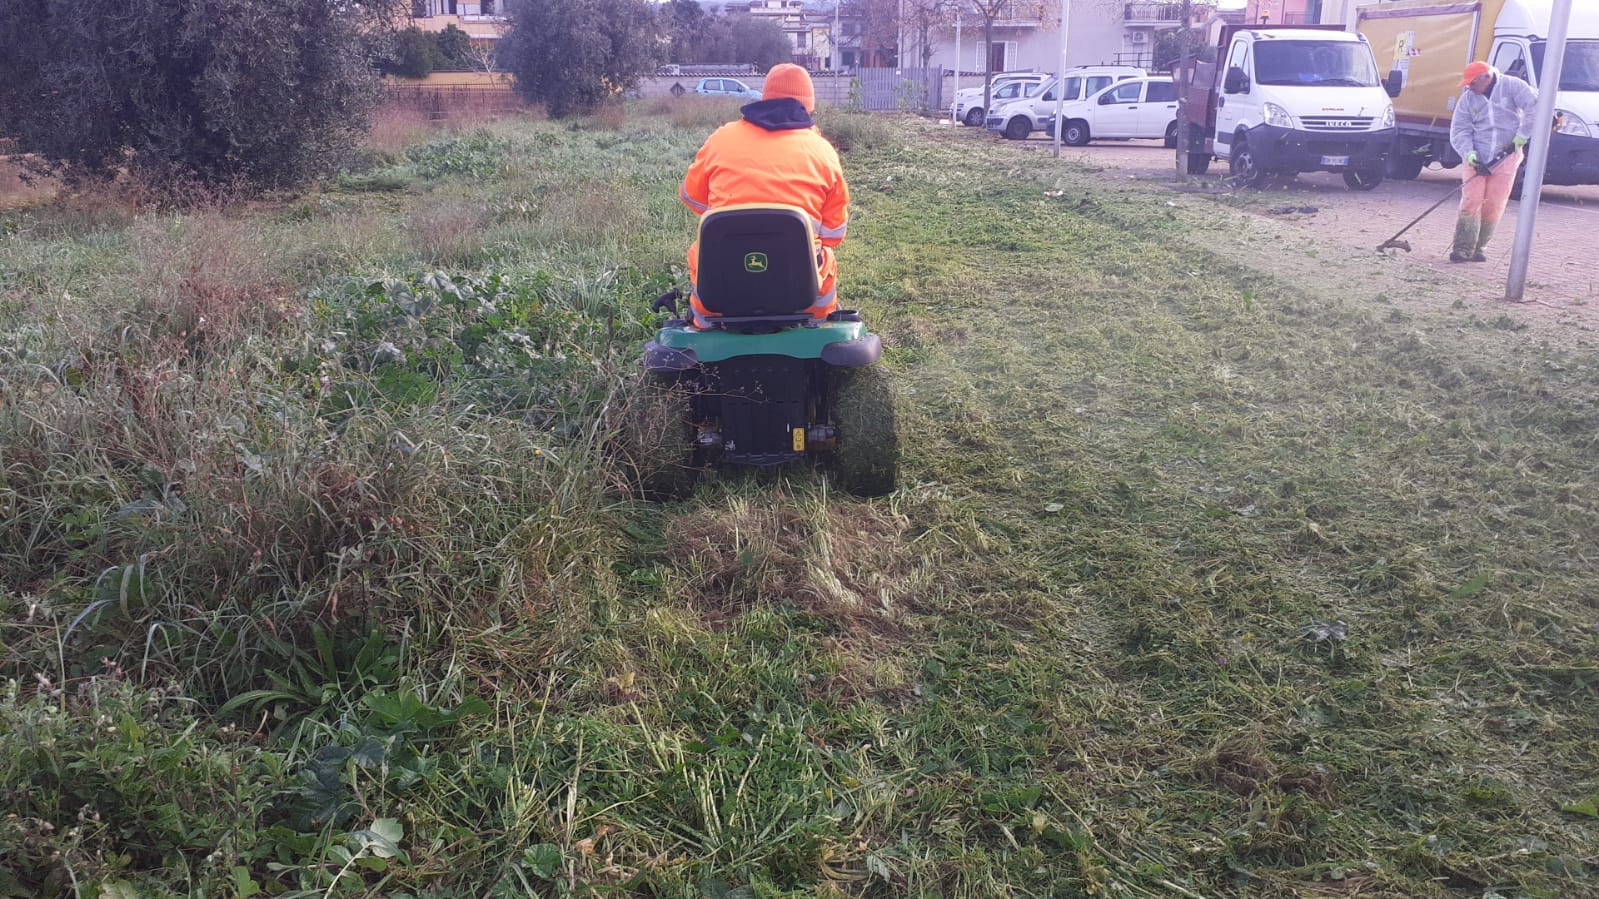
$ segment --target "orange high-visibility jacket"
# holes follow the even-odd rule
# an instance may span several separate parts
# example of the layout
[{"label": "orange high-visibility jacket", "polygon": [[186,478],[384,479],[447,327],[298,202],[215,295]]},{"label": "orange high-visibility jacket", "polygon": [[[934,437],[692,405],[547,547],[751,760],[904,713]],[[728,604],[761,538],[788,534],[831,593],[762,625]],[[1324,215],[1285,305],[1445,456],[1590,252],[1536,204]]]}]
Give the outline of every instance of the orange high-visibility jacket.
[{"label": "orange high-visibility jacket", "polygon": [[[725,206],[762,203],[779,203],[797,207],[809,214],[821,251],[821,299],[814,311],[824,317],[834,306],[834,266],[831,249],[842,242],[847,232],[849,195],[838,153],[814,126],[808,112],[797,100],[781,98],[748,104],[743,108],[744,118],[721,127],[708,138],[689,167],[680,190],[680,199],[697,214]],[[688,251],[691,280],[697,277],[697,245]]]}]

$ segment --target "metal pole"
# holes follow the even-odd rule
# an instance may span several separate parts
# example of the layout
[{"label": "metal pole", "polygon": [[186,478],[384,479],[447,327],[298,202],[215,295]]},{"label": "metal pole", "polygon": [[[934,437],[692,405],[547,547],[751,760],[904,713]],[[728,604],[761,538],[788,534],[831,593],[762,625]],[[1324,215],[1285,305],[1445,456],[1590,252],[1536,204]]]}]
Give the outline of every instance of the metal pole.
[{"label": "metal pole", "polygon": [[1505,297],[1508,301],[1519,302],[1523,301],[1531,245],[1552,136],[1549,125],[1553,120],[1567,39],[1572,0],[1554,0],[1549,33],[1542,69],[1538,74],[1538,102],[1530,133],[1530,151],[1518,214],[1517,227]]},{"label": "metal pole", "polygon": [[903,52],[904,42],[903,38],[904,26],[904,0],[899,0],[896,27],[896,71],[902,71],[904,67]]},{"label": "metal pole", "polygon": [[955,43],[954,66],[954,81],[951,111],[951,123],[958,125],[957,114],[958,96],[960,88],[960,74],[961,36],[961,8],[957,6],[955,12]]},{"label": "metal pole", "polygon": [[835,0],[835,7],[832,37],[832,68],[836,74],[842,67],[842,49],[840,23],[840,11],[843,0]]},{"label": "metal pole", "polygon": [[1064,80],[1067,67],[1067,35],[1069,0],[1061,0],[1061,12],[1059,64],[1056,81],[1056,92],[1055,125],[1053,139],[1053,154],[1057,159],[1061,153],[1061,135],[1063,128],[1062,118],[1064,99]]}]

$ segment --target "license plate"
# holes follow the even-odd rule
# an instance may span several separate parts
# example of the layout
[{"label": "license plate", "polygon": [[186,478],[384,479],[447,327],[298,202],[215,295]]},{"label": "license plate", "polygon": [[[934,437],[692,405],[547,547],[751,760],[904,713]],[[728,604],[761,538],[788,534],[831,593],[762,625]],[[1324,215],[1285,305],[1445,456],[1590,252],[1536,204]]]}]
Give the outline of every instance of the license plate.
[{"label": "license plate", "polygon": [[1325,155],[1321,157],[1321,164],[1328,166],[1341,166],[1348,165],[1350,158],[1346,155],[1337,156],[1329,155]]}]

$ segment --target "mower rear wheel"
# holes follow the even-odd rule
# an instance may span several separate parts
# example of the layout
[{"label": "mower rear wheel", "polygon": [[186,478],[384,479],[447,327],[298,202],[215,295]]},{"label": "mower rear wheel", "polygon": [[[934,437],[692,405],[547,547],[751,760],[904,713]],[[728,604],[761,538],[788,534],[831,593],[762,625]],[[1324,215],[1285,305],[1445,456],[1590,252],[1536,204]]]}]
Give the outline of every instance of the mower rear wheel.
[{"label": "mower rear wheel", "polygon": [[836,372],[832,411],[833,422],[838,432],[838,442],[833,458],[833,466],[844,489],[851,494],[864,497],[882,496],[893,491],[897,483],[898,447],[893,390],[887,369],[880,363],[858,368],[842,369]]}]

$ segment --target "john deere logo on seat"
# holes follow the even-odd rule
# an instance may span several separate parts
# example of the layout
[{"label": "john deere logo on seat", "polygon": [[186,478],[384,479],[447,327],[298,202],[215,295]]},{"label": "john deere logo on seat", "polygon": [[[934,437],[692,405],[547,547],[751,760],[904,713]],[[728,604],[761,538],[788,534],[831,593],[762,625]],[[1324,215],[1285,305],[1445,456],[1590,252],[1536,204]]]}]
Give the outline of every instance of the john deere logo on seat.
[{"label": "john deere logo on seat", "polygon": [[763,273],[768,270],[769,266],[768,258],[765,253],[757,252],[746,253],[744,260],[744,267],[747,272],[756,273]]}]

